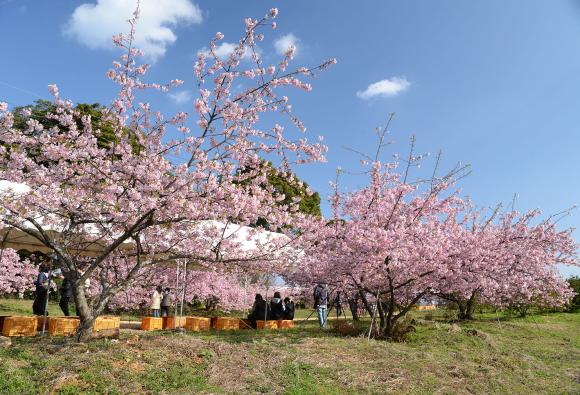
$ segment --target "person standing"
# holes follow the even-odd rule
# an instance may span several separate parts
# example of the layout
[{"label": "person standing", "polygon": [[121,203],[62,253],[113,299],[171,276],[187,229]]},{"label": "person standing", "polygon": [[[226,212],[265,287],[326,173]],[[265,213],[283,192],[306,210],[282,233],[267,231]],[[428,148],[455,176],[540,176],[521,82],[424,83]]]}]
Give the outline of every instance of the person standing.
[{"label": "person standing", "polygon": [[276,292],[275,291],[274,296],[270,302],[270,311],[271,315],[270,319],[273,320],[282,320],[284,316],[284,307],[280,292]]},{"label": "person standing", "polygon": [[166,287],[163,291],[161,305],[161,317],[165,317],[169,316],[171,304],[171,295],[170,288]]},{"label": "person standing", "polygon": [[318,283],[314,289],[314,308],[317,310],[319,323],[321,328],[325,328],[326,326],[327,312],[329,295],[327,285],[322,283]]},{"label": "person standing", "polygon": [[284,319],[287,320],[292,320],[294,319],[295,309],[295,305],[293,301],[288,297],[287,296],[284,300]]},{"label": "person standing", "polygon": [[73,292],[72,283],[65,275],[61,285],[60,292],[61,295],[59,305],[62,311],[65,316],[70,316],[69,309],[69,305],[70,301],[73,296]]},{"label": "person standing", "polygon": [[49,286],[49,277],[48,268],[46,264],[42,263],[39,267],[39,273],[35,282],[34,281],[35,289],[35,297],[32,308],[35,315],[45,315],[46,311],[46,305],[48,296]]},{"label": "person standing", "polygon": [[153,317],[155,317],[159,318],[160,316],[160,311],[162,295],[162,287],[158,285],[152,295],[151,302],[151,313]]}]

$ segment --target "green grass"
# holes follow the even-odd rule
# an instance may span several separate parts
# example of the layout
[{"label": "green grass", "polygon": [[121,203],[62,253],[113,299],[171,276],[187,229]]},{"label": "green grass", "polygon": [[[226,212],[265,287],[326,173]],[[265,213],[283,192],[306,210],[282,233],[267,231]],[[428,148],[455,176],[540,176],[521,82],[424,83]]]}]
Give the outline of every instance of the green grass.
[{"label": "green grass", "polygon": [[[85,344],[74,343],[72,339],[40,338],[14,339],[12,348],[0,349],[0,394],[25,394],[48,393],[65,394],[88,393],[131,394],[266,393],[289,394],[374,394],[393,393],[428,394],[432,393],[455,394],[580,394],[580,314],[563,313],[536,315],[523,318],[501,314],[479,314],[474,321],[458,323],[462,331],[454,332],[443,311],[413,313],[414,317],[430,320],[421,321],[405,342],[399,343],[340,337],[329,331],[319,330],[314,316],[308,321],[297,320],[295,328],[290,330],[264,331],[243,330],[237,331],[178,334],[158,332],[122,331],[119,341],[100,340]],[[0,311],[26,311],[14,301],[0,300]],[[300,311],[297,316],[305,318],[310,311]]]}]

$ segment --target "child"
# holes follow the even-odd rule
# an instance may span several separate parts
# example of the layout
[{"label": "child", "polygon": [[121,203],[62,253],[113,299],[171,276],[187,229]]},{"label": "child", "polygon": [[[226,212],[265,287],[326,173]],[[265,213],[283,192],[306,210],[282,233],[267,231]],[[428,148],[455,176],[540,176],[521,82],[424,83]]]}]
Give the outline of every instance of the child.
[{"label": "child", "polygon": [[170,288],[166,287],[163,291],[162,299],[161,304],[161,316],[164,317],[170,316],[169,315],[171,304],[171,297]]},{"label": "child", "polygon": [[162,291],[162,287],[158,285],[152,295],[151,302],[151,313],[153,317],[160,317],[160,308],[162,296],[161,295]]}]

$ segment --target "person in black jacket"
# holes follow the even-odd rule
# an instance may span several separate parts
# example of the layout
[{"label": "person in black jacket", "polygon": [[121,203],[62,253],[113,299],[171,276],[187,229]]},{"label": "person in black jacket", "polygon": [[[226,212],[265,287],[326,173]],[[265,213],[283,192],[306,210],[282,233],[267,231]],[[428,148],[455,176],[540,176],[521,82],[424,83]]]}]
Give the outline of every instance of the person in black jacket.
[{"label": "person in black jacket", "polygon": [[60,290],[61,295],[59,305],[62,311],[65,316],[70,316],[69,309],[69,305],[70,301],[73,296],[73,290],[71,281],[65,276],[62,282]]},{"label": "person in black jacket", "polygon": [[327,285],[324,283],[320,283],[315,286],[314,291],[314,308],[317,310],[319,323],[321,328],[325,328],[326,326],[328,302],[329,300],[329,293]]},{"label": "person in black jacket", "polygon": [[287,320],[292,320],[294,319],[295,309],[295,305],[293,301],[288,297],[287,296],[284,300],[284,319]]},{"label": "person in black jacket", "polygon": [[44,315],[46,311],[46,305],[48,296],[49,286],[49,272],[48,266],[43,262],[39,267],[39,273],[36,280],[34,284],[36,288],[35,291],[35,298],[33,304],[33,313],[36,315]]},{"label": "person in black jacket", "polygon": [[267,314],[266,309],[267,311],[267,305],[264,299],[261,294],[256,294],[254,303],[252,308],[252,312],[248,315],[248,319],[250,320],[252,328],[256,329],[256,320],[265,320]]},{"label": "person in black jacket", "polygon": [[273,320],[282,320],[284,316],[284,307],[280,292],[275,292],[273,297],[270,303],[270,319]]}]

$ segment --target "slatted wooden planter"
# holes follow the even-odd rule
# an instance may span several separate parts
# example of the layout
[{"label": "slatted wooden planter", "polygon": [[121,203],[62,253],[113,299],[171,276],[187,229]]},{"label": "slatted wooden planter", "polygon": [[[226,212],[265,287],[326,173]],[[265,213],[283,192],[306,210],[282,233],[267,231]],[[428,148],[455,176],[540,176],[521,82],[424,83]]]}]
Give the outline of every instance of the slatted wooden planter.
[{"label": "slatted wooden planter", "polygon": [[239,322],[239,328],[242,329],[253,329],[251,323],[252,322],[248,319],[240,319]]},{"label": "slatted wooden planter", "polygon": [[77,317],[51,317],[48,322],[48,331],[51,336],[70,336],[75,334],[80,324],[80,319]]},{"label": "slatted wooden planter", "polygon": [[[177,317],[176,321],[174,316],[169,316],[167,317],[162,317],[162,328],[165,330],[170,330],[176,328],[182,328],[185,326],[186,320],[187,317]],[[174,320],[175,322],[175,327],[174,324]]]},{"label": "slatted wooden planter", "polygon": [[419,305],[418,307],[417,305],[417,310],[432,310],[436,309],[436,306],[434,305]]},{"label": "slatted wooden planter", "polygon": [[93,331],[97,332],[105,330],[119,329],[120,325],[120,317],[108,316],[101,316],[96,318],[93,324]]},{"label": "slatted wooden planter", "polygon": [[156,330],[162,330],[163,328],[163,322],[162,318],[158,317],[143,317],[141,323],[141,330],[147,330],[145,331]]},{"label": "slatted wooden planter", "polygon": [[277,323],[277,328],[280,329],[289,329],[294,327],[294,321],[292,320],[278,320]]},{"label": "slatted wooden planter", "polygon": [[239,319],[237,318],[223,317],[218,317],[215,321],[214,325],[214,329],[219,330],[237,330],[240,328],[239,323]]},{"label": "slatted wooden planter", "polygon": [[211,326],[211,318],[201,317],[186,317],[185,327],[187,330],[196,331],[206,331],[210,330]]},{"label": "slatted wooden planter", "polygon": [[3,336],[35,336],[37,333],[37,317],[13,316],[5,317],[3,321],[2,332]]},{"label": "slatted wooden planter", "polygon": [[256,323],[257,329],[277,329],[278,327],[278,321],[276,320],[269,320],[265,321],[261,320],[262,321],[258,320]]}]

